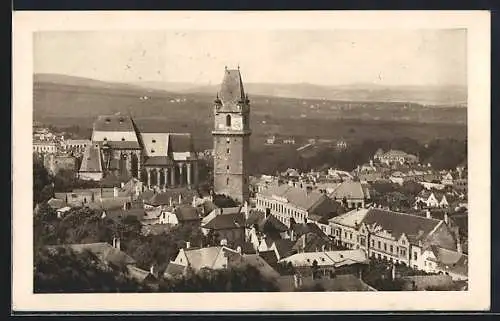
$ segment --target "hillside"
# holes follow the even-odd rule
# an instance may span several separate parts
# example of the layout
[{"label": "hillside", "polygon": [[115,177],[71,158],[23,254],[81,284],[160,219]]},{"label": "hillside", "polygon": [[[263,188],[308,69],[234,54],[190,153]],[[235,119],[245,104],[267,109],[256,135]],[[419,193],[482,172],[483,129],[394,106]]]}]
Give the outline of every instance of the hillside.
[{"label": "hillside", "polygon": [[[425,107],[418,104],[378,102],[340,101],[332,101],[271,97],[251,95],[251,125],[253,129],[252,142],[254,149],[262,145],[267,135],[278,133],[295,137],[298,144],[310,137],[341,138],[348,140],[361,140],[367,138],[388,138],[398,136],[406,136],[421,140],[427,140],[438,137],[465,137],[466,133],[467,112],[466,108],[437,108]],[[167,131],[192,132],[197,143],[198,148],[202,149],[211,147],[212,108],[213,94],[193,93],[171,93],[163,90],[142,88],[135,85],[119,84],[65,76],[57,77],[37,76],[34,80],[34,121],[60,126],[78,126],[82,128],[91,128],[93,122],[98,115],[121,112],[150,123]]]},{"label": "hillside", "polygon": [[[467,102],[467,91],[466,87],[450,86],[433,87],[427,86],[385,86],[369,84],[359,84],[336,86],[325,86],[305,83],[289,84],[255,83],[245,83],[245,89],[252,95],[256,95],[293,98],[302,99],[321,99],[343,101],[398,102],[410,102],[428,105],[464,106]],[[218,91],[218,85],[202,86],[190,85],[186,83],[172,83],[149,82],[145,83],[136,83],[136,85],[146,88],[151,88],[188,93],[203,93],[212,95]]]}]

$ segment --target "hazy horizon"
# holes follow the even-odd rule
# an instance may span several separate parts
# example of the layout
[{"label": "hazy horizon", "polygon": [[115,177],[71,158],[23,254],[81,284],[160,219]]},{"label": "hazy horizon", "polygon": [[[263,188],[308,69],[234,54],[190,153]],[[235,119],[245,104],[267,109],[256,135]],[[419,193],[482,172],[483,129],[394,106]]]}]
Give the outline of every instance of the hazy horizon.
[{"label": "hazy horizon", "polygon": [[329,30],[307,31],[102,31],[95,32],[79,31],[47,31],[34,33],[34,74],[58,74],[107,81],[127,83],[154,82],[187,83],[199,86],[219,84],[222,79],[224,67],[233,68],[240,66],[244,83],[309,84],[328,86],[371,85],[390,86],[467,86],[467,58],[466,31],[461,29],[441,30]]}]

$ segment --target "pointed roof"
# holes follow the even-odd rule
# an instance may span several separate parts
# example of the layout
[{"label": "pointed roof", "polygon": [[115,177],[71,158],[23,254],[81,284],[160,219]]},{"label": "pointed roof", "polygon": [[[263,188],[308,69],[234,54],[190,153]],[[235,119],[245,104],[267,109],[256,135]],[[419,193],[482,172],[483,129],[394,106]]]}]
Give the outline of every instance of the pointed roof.
[{"label": "pointed roof", "polygon": [[228,104],[236,104],[240,101],[245,101],[245,93],[240,71],[239,69],[228,69],[226,68],[220,90],[219,95],[220,99],[225,107]]}]

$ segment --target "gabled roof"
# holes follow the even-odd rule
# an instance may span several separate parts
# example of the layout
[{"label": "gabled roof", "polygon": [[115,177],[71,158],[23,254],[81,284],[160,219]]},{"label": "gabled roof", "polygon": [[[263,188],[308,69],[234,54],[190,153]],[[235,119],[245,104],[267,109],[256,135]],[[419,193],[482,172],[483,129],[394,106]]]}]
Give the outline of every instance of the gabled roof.
[{"label": "gabled roof", "polygon": [[367,257],[365,252],[360,249],[355,250],[334,251],[322,252],[304,252],[298,253],[280,260],[279,262],[291,262],[295,266],[312,266],[315,259],[319,266],[342,266],[348,264],[354,264],[359,263],[363,264],[368,262]]},{"label": "gabled roof", "polygon": [[131,117],[121,115],[100,115],[96,120],[93,125],[93,131],[105,131],[126,132],[135,132]]},{"label": "gabled roof", "polygon": [[199,270],[203,268],[218,268],[214,266],[219,255],[232,255],[240,256],[242,255],[233,250],[224,246],[215,246],[213,247],[209,247],[197,249],[185,249],[184,251],[189,264],[191,268],[195,270]]},{"label": "gabled roof", "polygon": [[149,271],[143,270],[135,266],[129,265],[127,267],[128,271],[128,275],[135,280],[139,282],[144,282],[149,278],[155,278]]},{"label": "gabled roof", "polygon": [[125,266],[130,264],[135,265],[136,261],[126,253],[115,248],[111,244],[104,242],[100,243],[76,244],[67,244],[63,245],[47,246],[47,250],[56,250],[59,248],[63,248],[70,249],[78,253],[82,253],[82,252],[87,250],[95,254],[102,261],[111,263],[118,266]]},{"label": "gabled roof", "polygon": [[170,261],[164,273],[164,276],[169,277],[179,277],[183,275],[186,271],[187,270],[187,266],[181,265],[171,262]]},{"label": "gabled roof", "polygon": [[274,241],[276,248],[281,259],[282,258],[288,256],[292,253],[294,244],[294,242],[288,239],[280,239]]},{"label": "gabled roof", "polygon": [[115,209],[106,211],[106,218],[109,218],[115,220],[120,218],[124,218],[128,216],[132,216],[136,217],[139,221],[143,219],[145,215],[145,210],[142,208],[134,208],[127,210],[125,210],[122,208],[118,209]]},{"label": "gabled roof", "polygon": [[334,223],[341,225],[354,228],[355,228],[357,223],[359,226],[364,219],[369,210],[364,208],[360,208],[362,209],[356,209],[346,213],[333,218],[328,221]]},{"label": "gabled roof", "polygon": [[245,95],[244,88],[241,76],[239,69],[234,70],[226,69],[224,75],[221,85],[219,95],[224,107],[227,105],[236,104],[240,101],[245,100]]},{"label": "gabled roof", "polygon": [[175,208],[174,212],[179,222],[191,221],[198,220],[200,219],[199,210],[196,208],[188,205],[184,205]]},{"label": "gabled roof", "polygon": [[244,214],[240,211],[236,212],[232,212],[226,213],[225,211],[221,214],[217,215],[205,224],[204,223],[203,228],[215,230],[230,229],[244,228],[245,224],[245,218]]},{"label": "gabled roof", "polygon": [[82,172],[102,172],[100,154],[100,149],[99,147],[95,145],[89,144],[85,148],[80,169],[79,171]]},{"label": "gabled roof", "polygon": [[333,199],[341,200],[345,197],[348,199],[363,199],[366,197],[365,192],[361,183],[356,181],[344,181],[336,187],[334,191],[329,195]]},{"label": "gabled roof", "polygon": [[450,250],[446,249],[433,245],[431,249],[433,253],[436,258],[436,262],[439,269],[442,269],[446,271],[466,276],[468,275],[468,256],[465,254]]},{"label": "gabled roof", "polygon": [[264,227],[269,226],[273,227],[276,230],[280,232],[284,232],[288,230],[288,228],[285,224],[278,220],[275,216],[271,215],[266,216],[263,212],[255,210],[250,210],[249,216],[246,222],[246,226],[250,227],[256,224],[260,232],[264,232]]},{"label": "gabled roof", "polygon": [[397,239],[404,233],[410,240],[410,242],[420,240],[426,238],[442,221],[435,219],[414,215],[373,208],[370,208],[362,221],[369,226],[376,225],[381,226],[384,230],[388,231]]},{"label": "gabled roof", "polygon": [[262,251],[258,253],[270,266],[276,266],[278,261],[278,257],[276,256],[276,252],[272,250],[268,251]]},{"label": "gabled roof", "polygon": [[[322,251],[323,247],[327,248],[332,243],[329,238],[324,235],[320,235],[313,233],[307,233],[300,236],[294,244],[293,246],[293,250],[298,251],[314,252],[315,251]],[[304,237],[305,239],[305,248],[304,245]]]},{"label": "gabled roof", "polygon": [[269,198],[271,198],[275,196],[285,198],[290,203],[297,207],[308,211],[315,205],[319,202],[327,198],[325,195],[317,191],[311,190],[309,191],[304,188],[296,187],[291,186],[286,184],[280,185],[272,185],[268,188],[262,191],[261,194]]},{"label": "gabled roof", "polygon": [[47,203],[52,209],[59,209],[65,207],[66,205],[65,201],[62,199],[55,198],[51,198]]},{"label": "gabled roof", "polygon": [[193,152],[194,149],[191,137],[191,134],[187,133],[170,133],[169,136],[169,140],[168,144],[169,152],[181,153],[182,152]]},{"label": "gabled roof", "polygon": [[319,223],[327,224],[328,220],[341,214],[345,213],[345,211],[341,204],[329,198],[325,198],[317,203],[311,208],[309,217],[312,219],[312,217],[315,217]]},{"label": "gabled roof", "polygon": [[248,254],[242,256],[242,260],[233,261],[236,266],[243,266],[247,265],[252,266],[256,268],[260,271],[261,275],[267,278],[278,278],[280,275],[269,263],[257,254]]}]

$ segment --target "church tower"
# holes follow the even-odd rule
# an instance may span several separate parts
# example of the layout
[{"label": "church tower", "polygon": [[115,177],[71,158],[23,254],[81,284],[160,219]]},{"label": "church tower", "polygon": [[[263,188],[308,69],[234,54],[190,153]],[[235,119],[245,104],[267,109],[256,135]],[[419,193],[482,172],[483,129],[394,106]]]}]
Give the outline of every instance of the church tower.
[{"label": "church tower", "polygon": [[214,193],[226,195],[242,203],[248,199],[249,195],[247,166],[249,162],[249,151],[250,143],[249,139],[251,134],[250,125],[250,108],[248,96],[244,93],[244,88],[239,68],[234,70],[229,70],[226,66],[220,90],[214,102],[214,129],[212,133],[214,141]]}]

